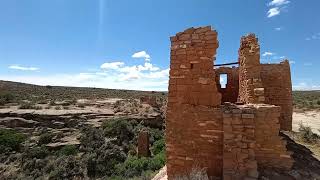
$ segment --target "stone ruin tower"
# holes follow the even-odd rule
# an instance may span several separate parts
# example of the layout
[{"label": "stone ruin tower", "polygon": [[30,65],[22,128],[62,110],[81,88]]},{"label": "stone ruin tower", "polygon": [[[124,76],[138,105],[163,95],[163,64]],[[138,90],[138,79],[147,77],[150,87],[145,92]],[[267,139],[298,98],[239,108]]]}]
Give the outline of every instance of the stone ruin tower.
[{"label": "stone ruin tower", "polygon": [[[171,37],[171,54],[169,88],[166,124],[166,149],[168,178],[172,179],[180,175],[188,174],[194,168],[200,168],[205,170],[211,179],[239,179],[250,178],[254,179],[258,177],[257,167],[288,169],[292,167],[293,161],[286,147],[286,142],[278,135],[280,130],[291,130],[292,103],[290,69],[288,61],[277,64],[260,64],[260,49],[257,38],[252,33],[241,38],[239,53],[239,67],[226,67],[214,68],[214,61],[219,44],[216,31],[208,27],[190,28]],[[222,89],[219,79],[219,74],[226,74],[228,78],[226,87]]]}]

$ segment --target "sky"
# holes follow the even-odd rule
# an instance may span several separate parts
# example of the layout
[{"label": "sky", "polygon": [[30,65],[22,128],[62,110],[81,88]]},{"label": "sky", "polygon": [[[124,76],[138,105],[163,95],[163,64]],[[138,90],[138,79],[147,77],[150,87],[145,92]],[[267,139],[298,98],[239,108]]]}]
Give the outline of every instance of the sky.
[{"label": "sky", "polygon": [[262,63],[276,63],[284,59],[290,59],[293,88],[301,90],[311,90],[320,89],[320,20],[320,0],[182,0],[18,0],[0,0],[0,79],[42,85],[50,85],[145,90],[167,91],[170,57],[170,41],[169,37],[190,27],[195,27],[211,25],[217,31],[220,45],[217,51],[217,64],[237,61],[241,36],[251,32],[257,35],[260,43]]}]

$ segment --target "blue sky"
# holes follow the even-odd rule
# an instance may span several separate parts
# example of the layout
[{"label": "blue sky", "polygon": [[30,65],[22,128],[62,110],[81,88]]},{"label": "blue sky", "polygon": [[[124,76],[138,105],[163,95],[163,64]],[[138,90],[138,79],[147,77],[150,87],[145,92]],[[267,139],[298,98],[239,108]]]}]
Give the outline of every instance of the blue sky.
[{"label": "blue sky", "polygon": [[299,0],[190,0],[55,0],[0,0],[0,79],[24,82],[43,85],[58,85],[150,90],[167,90],[170,42],[169,37],[187,28],[210,25],[217,30],[220,46],[217,52],[217,63],[232,62],[236,60],[241,36],[251,32],[255,33],[259,38],[261,49],[261,61],[275,63],[286,57],[291,61],[292,80],[294,89],[320,89],[319,67],[320,51],[320,0],[314,0],[303,1]]}]

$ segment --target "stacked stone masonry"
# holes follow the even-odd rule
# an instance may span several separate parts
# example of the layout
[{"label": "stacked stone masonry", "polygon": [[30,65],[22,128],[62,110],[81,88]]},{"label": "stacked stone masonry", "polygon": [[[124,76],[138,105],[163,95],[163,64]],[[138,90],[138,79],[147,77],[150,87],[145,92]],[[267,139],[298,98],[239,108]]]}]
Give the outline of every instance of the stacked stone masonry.
[{"label": "stacked stone masonry", "polygon": [[248,35],[241,38],[239,53],[239,80],[240,84],[239,91],[239,101],[246,103],[264,103],[265,99],[264,94],[264,89],[262,83],[261,77],[260,54],[260,46],[257,39],[253,33]]},{"label": "stacked stone masonry", "polygon": [[288,59],[278,64],[261,64],[262,69],[261,70],[261,75],[262,81],[264,85],[265,101],[266,104],[271,104],[276,105],[281,107],[280,126],[281,130],[285,130],[288,131],[292,130],[292,120],[293,106],[292,87],[291,78],[290,65]]},{"label": "stacked stone masonry", "polygon": [[[205,169],[210,179],[256,179],[258,175],[258,167],[269,167],[287,170],[292,167],[293,161],[286,149],[286,142],[282,140],[278,134],[283,123],[288,126],[290,120],[281,118],[290,116],[290,111],[283,110],[282,106],[290,110],[290,96],[283,96],[278,103],[276,92],[280,88],[288,88],[280,93],[291,92],[290,68],[286,64],[274,65],[281,71],[285,69],[290,81],[283,85],[277,84],[283,79],[272,82],[273,77],[269,76],[271,66],[260,65],[260,49],[257,38],[252,34],[241,38],[239,53],[239,67],[228,68],[224,67],[214,69],[213,64],[219,44],[216,31],[208,27],[190,28],[171,38],[171,54],[169,88],[166,118],[166,149],[168,178],[173,179],[177,176],[187,174],[194,168],[201,168]],[[227,74],[228,79],[226,88],[221,88],[219,81],[220,74]],[[241,102],[245,105],[235,105],[234,102]],[[264,87],[265,81],[271,88]],[[269,103],[276,105],[263,104],[261,103]]]},{"label": "stacked stone masonry", "polygon": [[209,175],[218,177],[222,177],[222,169],[215,167],[222,167],[222,114],[220,109],[211,108],[221,104],[221,96],[217,89],[214,77],[213,61],[219,44],[217,40],[217,32],[212,30],[210,26],[201,28],[191,28],[171,38],[171,58],[168,102],[167,107],[166,128],[167,165],[168,175],[170,179],[175,175],[179,175],[191,170],[196,162],[202,167],[206,167]]},{"label": "stacked stone masonry", "polygon": [[255,115],[252,108],[233,106],[225,106],[223,116],[224,145],[223,150],[223,179],[242,179],[247,178],[256,179],[258,176],[257,166],[257,162],[255,158],[255,153],[254,149],[256,144],[255,133],[255,125],[253,120]]},{"label": "stacked stone masonry", "polygon": [[149,135],[148,131],[143,130],[139,132],[138,139],[138,150],[137,150],[139,158],[140,157],[148,157],[150,156],[149,143],[150,145],[149,139]]}]

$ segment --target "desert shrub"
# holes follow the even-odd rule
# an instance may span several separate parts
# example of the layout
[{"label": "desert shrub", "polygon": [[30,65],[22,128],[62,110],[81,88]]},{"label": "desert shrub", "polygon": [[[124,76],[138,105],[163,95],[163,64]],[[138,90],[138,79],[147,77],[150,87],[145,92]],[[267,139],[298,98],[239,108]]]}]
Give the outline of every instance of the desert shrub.
[{"label": "desert shrub", "polygon": [[25,135],[24,135],[12,130],[2,129],[0,129],[0,153],[3,153],[12,151],[16,151],[20,150],[21,144],[21,143],[25,141],[26,138]]},{"label": "desert shrub", "polygon": [[161,169],[165,164],[166,162],[165,151],[161,151],[161,152],[157,154],[153,157],[150,160],[149,166],[149,170],[152,170],[153,171]]},{"label": "desert shrub", "polygon": [[49,105],[50,106],[55,106],[56,105],[55,100],[50,100]]},{"label": "desert shrub", "polygon": [[55,106],[55,110],[60,110],[63,109],[59,106]]},{"label": "desert shrub", "polygon": [[129,156],[124,163],[116,165],[116,172],[115,174],[124,178],[125,179],[136,177],[146,176],[146,174],[150,174],[150,172],[153,172],[162,168],[165,164],[165,156],[164,152],[162,152],[153,157],[147,158],[149,157],[142,157],[140,158],[136,156]]},{"label": "desert shrub", "polygon": [[82,104],[78,104],[77,107],[81,108],[85,108],[87,106],[85,104],[81,103]]},{"label": "desert shrub", "polygon": [[34,106],[34,109],[37,110],[42,110],[43,109],[42,106]]},{"label": "desert shrub", "polygon": [[320,138],[319,135],[316,134],[312,132],[312,131],[311,127],[307,126],[304,126],[301,122],[299,126],[299,131],[301,134],[301,138],[306,142],[311,143],[315,142]]},{"label": "desert shrub", "polygon": [[40,145],[51,143],[54,136],[54,134],[50,133],[43,133],[45,134],[41,134],[39,138],[38,143]]},{"label": "desert shrub", "polygon": [[111,176],[115,171],[116,165],[125,161],[126,157],[126,154],[122,151],[120,147],[109,142],[104,144],[93,153],[87,155],[87,172],[89,177],[94,177]]},{"label": "desert shrub", "polygon": [[66,157],[61,157],[51,163],[46,167],[46,171],[50,172],[49,173],[49,179],[83,179],[85,175],[85,165],[79,160],[75,158],[77,157],[72,156],[68,156]]},{"label": "desert shrub", "polygon": [[62,155],[66,156],[75,155],[78,153],[78,150],[76,146],[74,145],[67,145],[63,147],[57,152],[58,155]]},{"label": "desert shrub", "polygon": [[15,96],[11,93],[1,93],[0,96],[0,105],[4,105],[8,103],[13,102],[13,101],[15,98]]},{"label": "desert shrub", "polygon": [[130,123],[128,119],[118,118],[116,119],[108,120],[104,122],[102,126],[103,126],[105,136],[112,138],[117,138],[116,143],[116,144],[120,145],[124,143],[126,144],[132,140],[134,136],[132,124]]},{"label": "desert shrub", "polygon": [[149,165],[150,161],[149,158],[144,157],[140,158],[139,158],[136,156],[129,156],[124,163],[120,164],[117,165],[116,170],[116,174],[120,175],[124,177],[131,178],[135,176],[140,176],[144,170],[145,171],[148,170]]},{"label": "desert shrub", "polygon": [[152,154],[155,155],[156,155],[162,152],[163,151],[165,151],[165,141],[163,138],[159,140],[154,143],[151,149],[152,150]]},{"label": "desert shrub", "polygon": [[34,159],[28,158],[23,158],[21,164],[21,169],[23,169],[23,176],[26,176],[20,179],[37,179],[43,175],[42,169],[44,169],[48,163],[48,160],[46,159],[40,159],[32,158]]},{"label": "desert shrub", "polygon": [[29,102],[23,102],[19,107],[19,109],[35,109],[35,105],[33,103]]},{"label": "desert shrub", "polygon": [[71,108],[67,106],[63,106],[63,109],[67,110]]},{"label": "desert shrub", "polygon": [[101,147],[105,142],[105,138],[103,134],[103,131],[104,130],[91,127],[86,127],[82,129],[82,132],[80,137],[81,149],[83,149],[85,151],[92,151]]},{"label": "desert shrub", "polygon": [[43,159],[49,155],[49,153],[48,149],[44,146],[39,146],[41,147],[37,146],[39,147],[34,147],[26,149],[27,150],[23,153],[23,157],[26,158],[32,159],[34,158],[39,159]]}]

